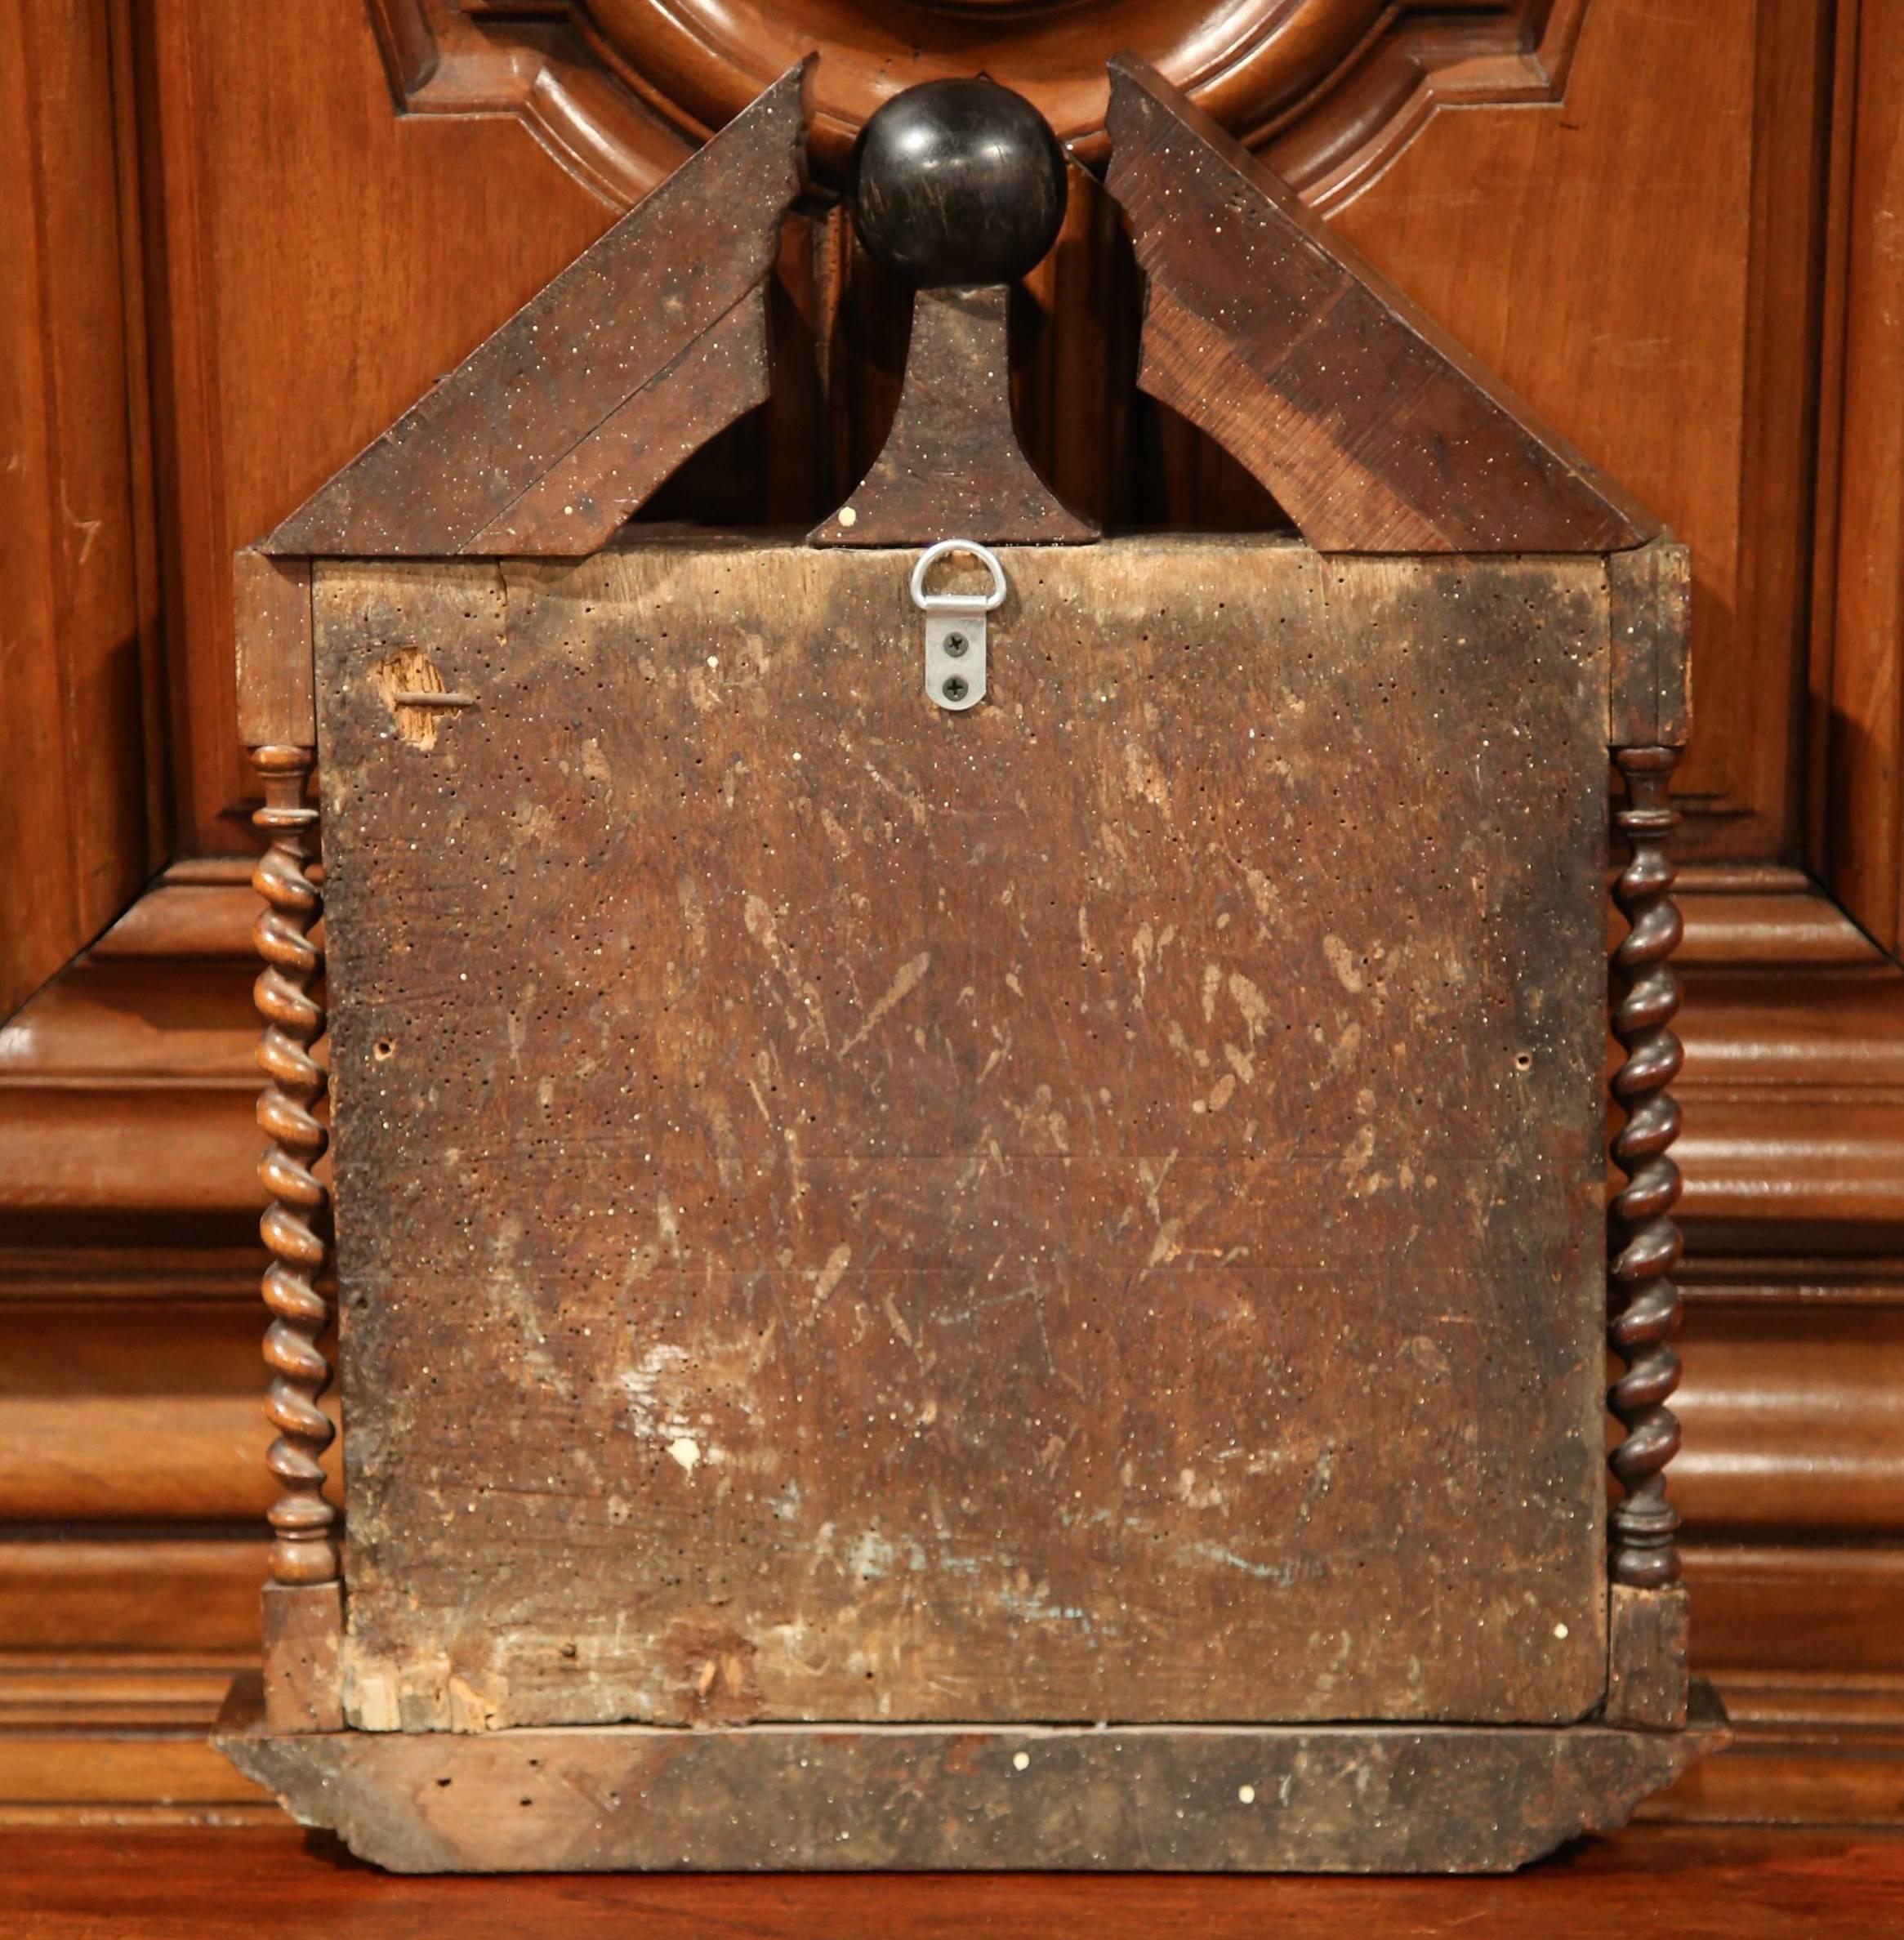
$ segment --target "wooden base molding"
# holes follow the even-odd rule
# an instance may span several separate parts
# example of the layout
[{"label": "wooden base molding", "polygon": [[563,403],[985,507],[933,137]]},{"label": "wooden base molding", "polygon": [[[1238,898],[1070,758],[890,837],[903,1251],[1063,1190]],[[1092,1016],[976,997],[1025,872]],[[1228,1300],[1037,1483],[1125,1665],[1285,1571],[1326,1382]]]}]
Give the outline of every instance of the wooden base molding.
[{"label": "wooden base molding", "polygon": [[1580,1833],[1623,1823],[1638,1800],[1724,1742],[1724,1714],[1710,1690],[1697,1693],[1692,1723],[1681,1733],[1624,1731],[1590,1724],[1562,1728],[1380,1726],[1076,1728],[771,1725],[701,1731],[635,1726],[519,1729],[477,1734],[349,1732],[274,1735],[265,1724],[258,1680],[237,1680],[215,1740],[244,1773],[276,1792],[301,1822],[335,1828],[356,1854],[396,1871],[667,1870],[827,1871],[967,1869],[1492,1872],[1514,1869]]}]

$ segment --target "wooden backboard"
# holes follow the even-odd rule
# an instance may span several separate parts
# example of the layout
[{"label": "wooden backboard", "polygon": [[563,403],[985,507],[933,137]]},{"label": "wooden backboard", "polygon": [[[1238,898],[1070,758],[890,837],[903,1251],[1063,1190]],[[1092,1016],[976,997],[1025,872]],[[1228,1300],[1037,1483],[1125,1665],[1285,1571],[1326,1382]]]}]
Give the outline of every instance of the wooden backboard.
[{"label": "wooden backboard", "polygon": [[313,585],[323,803],[348,1502],[346,1711],[368,1729],[647,1720],[1570,1720],[1605,1691],[1602,1087],[1607,592],[1602,560],[1324,559],[1293,541],[1168,537],[1008,552],[1011,597],[992,620],[988,705],[951,716],[925,698],[907,555],[632,536],[583,562],[319,563]]}]

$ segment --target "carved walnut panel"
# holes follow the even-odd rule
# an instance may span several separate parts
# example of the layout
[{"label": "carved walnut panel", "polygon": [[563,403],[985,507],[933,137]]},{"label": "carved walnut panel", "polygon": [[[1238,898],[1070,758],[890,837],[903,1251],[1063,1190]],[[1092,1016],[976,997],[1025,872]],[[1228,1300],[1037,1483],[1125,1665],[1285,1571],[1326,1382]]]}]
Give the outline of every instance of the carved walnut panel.
[{"label": "carved walnut panel", "polygon": [[822,54],[816,99],[816,158],[823,172],[836,171],[866,118],[889,96],[919,81],[980,70],[1031,96],[1081,158],[1097,163],[1104,155],[1105,61],[1121,51],[1139,53],[1325,207],[1339,205],[1371,180],[1441,104],[1558,100],[1586,0],[1113,0],[1081,7],[1072,0],[945,0],[941,5],[875,5],[872,0],[370,0],[400,96],[413,111],[519,113],[564,164],[609,200],[633,200],[689,145],[732,118],[780,72],[810,50]]}]

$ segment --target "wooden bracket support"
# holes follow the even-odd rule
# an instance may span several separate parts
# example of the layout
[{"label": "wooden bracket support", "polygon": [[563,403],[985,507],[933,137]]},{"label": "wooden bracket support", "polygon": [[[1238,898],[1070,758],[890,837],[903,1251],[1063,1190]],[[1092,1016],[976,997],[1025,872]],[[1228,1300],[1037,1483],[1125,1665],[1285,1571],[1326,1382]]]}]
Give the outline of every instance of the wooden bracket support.
[{"label": "wooden bracket support", "polygon": [[1605,553],[1642,544],[1658,527],[1300,200],[1290,186],[1140,59],[1122,55],[1111,62],[1108,127],[1113,149],[1106,185],[1126,212],[1147,287],[1139,384],[1222,444],[1275,497],[1312,546],[1326,552]]}]

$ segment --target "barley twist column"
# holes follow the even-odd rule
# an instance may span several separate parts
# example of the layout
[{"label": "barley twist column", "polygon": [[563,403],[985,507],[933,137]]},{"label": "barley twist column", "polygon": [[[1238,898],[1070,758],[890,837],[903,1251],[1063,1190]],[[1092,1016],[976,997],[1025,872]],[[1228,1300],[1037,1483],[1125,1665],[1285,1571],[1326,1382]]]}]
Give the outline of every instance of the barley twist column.
[{"label": "barley twist column", "polygon": [[310,873],[319,813],[303,799],[314,757],[307,747],[265,745],[250,751],[266,797],[253,820],[270,838],[252,881],[266,905],[253,930],[264,967],[254,986],[255,1003],[265,1024],[256,1058],[269,1081],[257,1104],[258,1122],[270,1140],[260,1164],[260,1177],[270,1197],[261,1233],[272,1258],[262,1280],[263,1299],[271,1315],[263,1353],[272,1375],[265,1409],[278,1433],[266,1459],[281,1490],[268,1515],[275,1536],[270,1554],[270,1577],[277,1584],[299,1585],[334,1582],[340,1571],[333,1506],[326,1498],[320,1458],[334,1436],[332,1425],[317,1403],[332,1377],[330,1365],[316,1345],[327,1322],[327,1306],[316,1283],[327,1259],[328,1195],[313,1171],[328,1139],[315,1112],[327,1080],[311,1050],[324,1028],[324,1010],[315,991],[323,968],[322,952],[311,932],[321,910],[321,896]]},{"label": "barley twist column", "polygon": [[1613,1031],[1626,1055],[1612,1083],[1625,1121],[1613,1137],[1611,1153],[1626,1180],[1611,1201],[1609,1343],[1625,1367],[1609,1391],[1609,1406],[1625,1431],[1609,1461],[1625,1493],[1611,1512],[1609,1570],[1615,1583],[1657,1589],[1679,1580],[1678,1515],[1666,1499],[1665,1469],[1681,1443],[1679,1423],[1665,1403],[1679,1385],[1681,1363],[1670,1342],[1679,1322],[1680,1298],[1671,1276],[1682,1254],[1681,1234],[1670,1214],[1680,1193],[1680,1175],[1669,1153],[1679,1131],[1679,1113],[1667,1090],[1683,1062],[1682,1048],[1670,1024],[1679,1006],[1679,988],[1669,962],[1683,933],[1665,841],[1679,818],[1668,796],[1678,750],[1642,746],[1615,751],[1627,796],[1615,819],[1629,846],[1629,857],[1614,885],[1614,899],[1630,926],[1613,952]]}]

